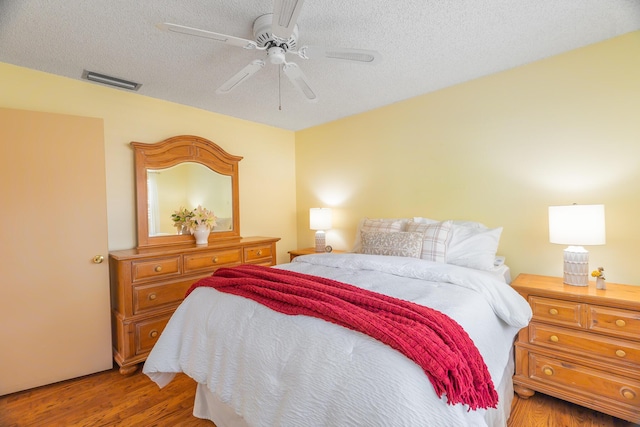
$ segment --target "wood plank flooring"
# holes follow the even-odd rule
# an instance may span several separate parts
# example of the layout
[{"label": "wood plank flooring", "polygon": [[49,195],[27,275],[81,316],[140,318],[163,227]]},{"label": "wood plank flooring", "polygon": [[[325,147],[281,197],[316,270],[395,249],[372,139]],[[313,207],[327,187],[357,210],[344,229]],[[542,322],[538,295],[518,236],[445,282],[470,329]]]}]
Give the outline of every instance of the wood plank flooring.
[{"label": "wood plank flooring", "polygon": [[[161,390],[139,371],[129,377],[121,376],[116,368],[101,373],[0,397],[0,427],[91,427],[116,426],[129,427],[174,426],[195,427],[199,426],[214,427],[213,423],[192,417],[195,382],[182,374]],[[635,424],[624,421],[544,395],[537,393],[527,401],[515,397],[511,418],[507,427],[640,427]]]}]

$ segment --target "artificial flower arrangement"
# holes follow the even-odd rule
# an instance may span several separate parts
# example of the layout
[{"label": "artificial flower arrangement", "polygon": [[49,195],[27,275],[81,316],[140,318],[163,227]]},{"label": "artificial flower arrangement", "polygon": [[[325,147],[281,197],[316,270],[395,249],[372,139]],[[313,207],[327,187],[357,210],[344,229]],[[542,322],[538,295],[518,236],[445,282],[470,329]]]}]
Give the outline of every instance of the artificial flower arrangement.
[{"label": "artificial flower arrangement", "polygon": [[216,225],[216,217],[211,210],[204,208],[199,204],[198,207],[193,210],[189,210],[183,207],[181,207],[172,214],[171,218],[175,225],[179,230],[186,227],[192,235],[199,225],[205,225],[210,229]]},{"label": "artificial flower arrangement", "polygon": [[216,220],[217,218],[212,211],[202,207],[203,206],[199,205],[194,211],[193,210],[188,223],[189,229],[192,234],[196,230],[199,225],[206,225],[210,231],[216,224]]},{"label": "artificial flower arrangement", "polygon": [[593,271],[591,274],[591,276],[596,278],[596,288],[602,290],[606,289],[606,286],[604,274],[604,268],[602,267],[598,267],[598,269]]},{"label": "artificial flower arrangement", "polygon": [[598,267],[598,269],[593,271],[591,274],[592,277],[599,278],[603,280],[605,280],[604,273],[604,268],[602,267]]},{"label": "artificial flower arrangement", "polygon": [[188,226],[190,221],[194,214],[193,211],[187,209],[181,206],[178,210],[174,211],[174,212],[171,216],[172,221],[174,222],[174,226],[180,229],[184,225]]}]

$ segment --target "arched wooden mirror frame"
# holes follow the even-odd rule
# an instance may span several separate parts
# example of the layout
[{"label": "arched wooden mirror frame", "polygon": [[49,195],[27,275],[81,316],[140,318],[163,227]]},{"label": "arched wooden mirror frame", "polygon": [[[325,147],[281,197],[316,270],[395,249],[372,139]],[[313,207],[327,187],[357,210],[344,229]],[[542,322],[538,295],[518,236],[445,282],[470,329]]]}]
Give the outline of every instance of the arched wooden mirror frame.
[{"label": "arched wooden mirror frame", "polygon": [[138,248],[195,243],[195,238],[191,235],[173,235],[149,236],[147,170],[162,169],[174,166],[184,162],[195,162],[203,165],[220,174],[231,177],[232,211],[232,229],[228,231],[212,232],[209,236],[209,242],[226,239],[240,239],[238,167],[238,163],[243,157],[231,155],[211,141],[201,137],[189,135],[179,135],[153,144],[137,142],[130,142],[134,149],[137,219]]}]

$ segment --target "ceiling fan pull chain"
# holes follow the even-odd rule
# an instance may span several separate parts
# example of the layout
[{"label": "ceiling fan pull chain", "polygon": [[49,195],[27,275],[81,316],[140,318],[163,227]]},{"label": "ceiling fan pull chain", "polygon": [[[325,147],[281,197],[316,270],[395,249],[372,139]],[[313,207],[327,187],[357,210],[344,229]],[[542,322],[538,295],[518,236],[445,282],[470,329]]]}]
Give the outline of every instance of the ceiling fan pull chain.
[{"label": "ceiling fan pull chain", "polygon": [[281,65],[278,68],[278,91],[279,107],[279,111],[283,110],[282,109],[281,100],[281,69],[282,71],[283,64],[279,64]]}]

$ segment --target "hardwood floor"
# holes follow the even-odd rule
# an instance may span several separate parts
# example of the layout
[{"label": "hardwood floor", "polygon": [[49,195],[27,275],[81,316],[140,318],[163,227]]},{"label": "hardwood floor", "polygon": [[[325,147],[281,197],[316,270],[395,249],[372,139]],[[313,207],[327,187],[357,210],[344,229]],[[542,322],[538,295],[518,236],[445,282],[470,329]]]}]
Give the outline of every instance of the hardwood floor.
[{"label": "hardwood floor", "polygon": [[536,392],[533,397],[526,399],[521,399],[516,395],[513,402],[511,416],[506,427],[640,427],[640,425],[623,420],[561,400]]},{"label": "hardwood floor", "polygon": [[[213,423],[192,417],[195,382],[184,375],[180,375],[162,390],[139,371],[128,377],[121,376],[117,369],[0,397],[0,427],[23,427],[27,426],[50,427],[81,427],[124,426],[128,427],[201,426],[214,427]],[[527,401],[515,397],[511,418],[507,427],[638,427],[638,425],[621,420],[537,393]]]},{"label": "hardwood floor", "polygon": [[120,426],[125,427],[178,426],[190,427],[200,426],[213,427],[214,423],[192,417],[195,382],[185,375],[179,375],[162,390],[139,370],[131,376],[122,376],[116,368],[101,373],[0,397],[0,427],[32,426],[45,427],[85,427]]}]

